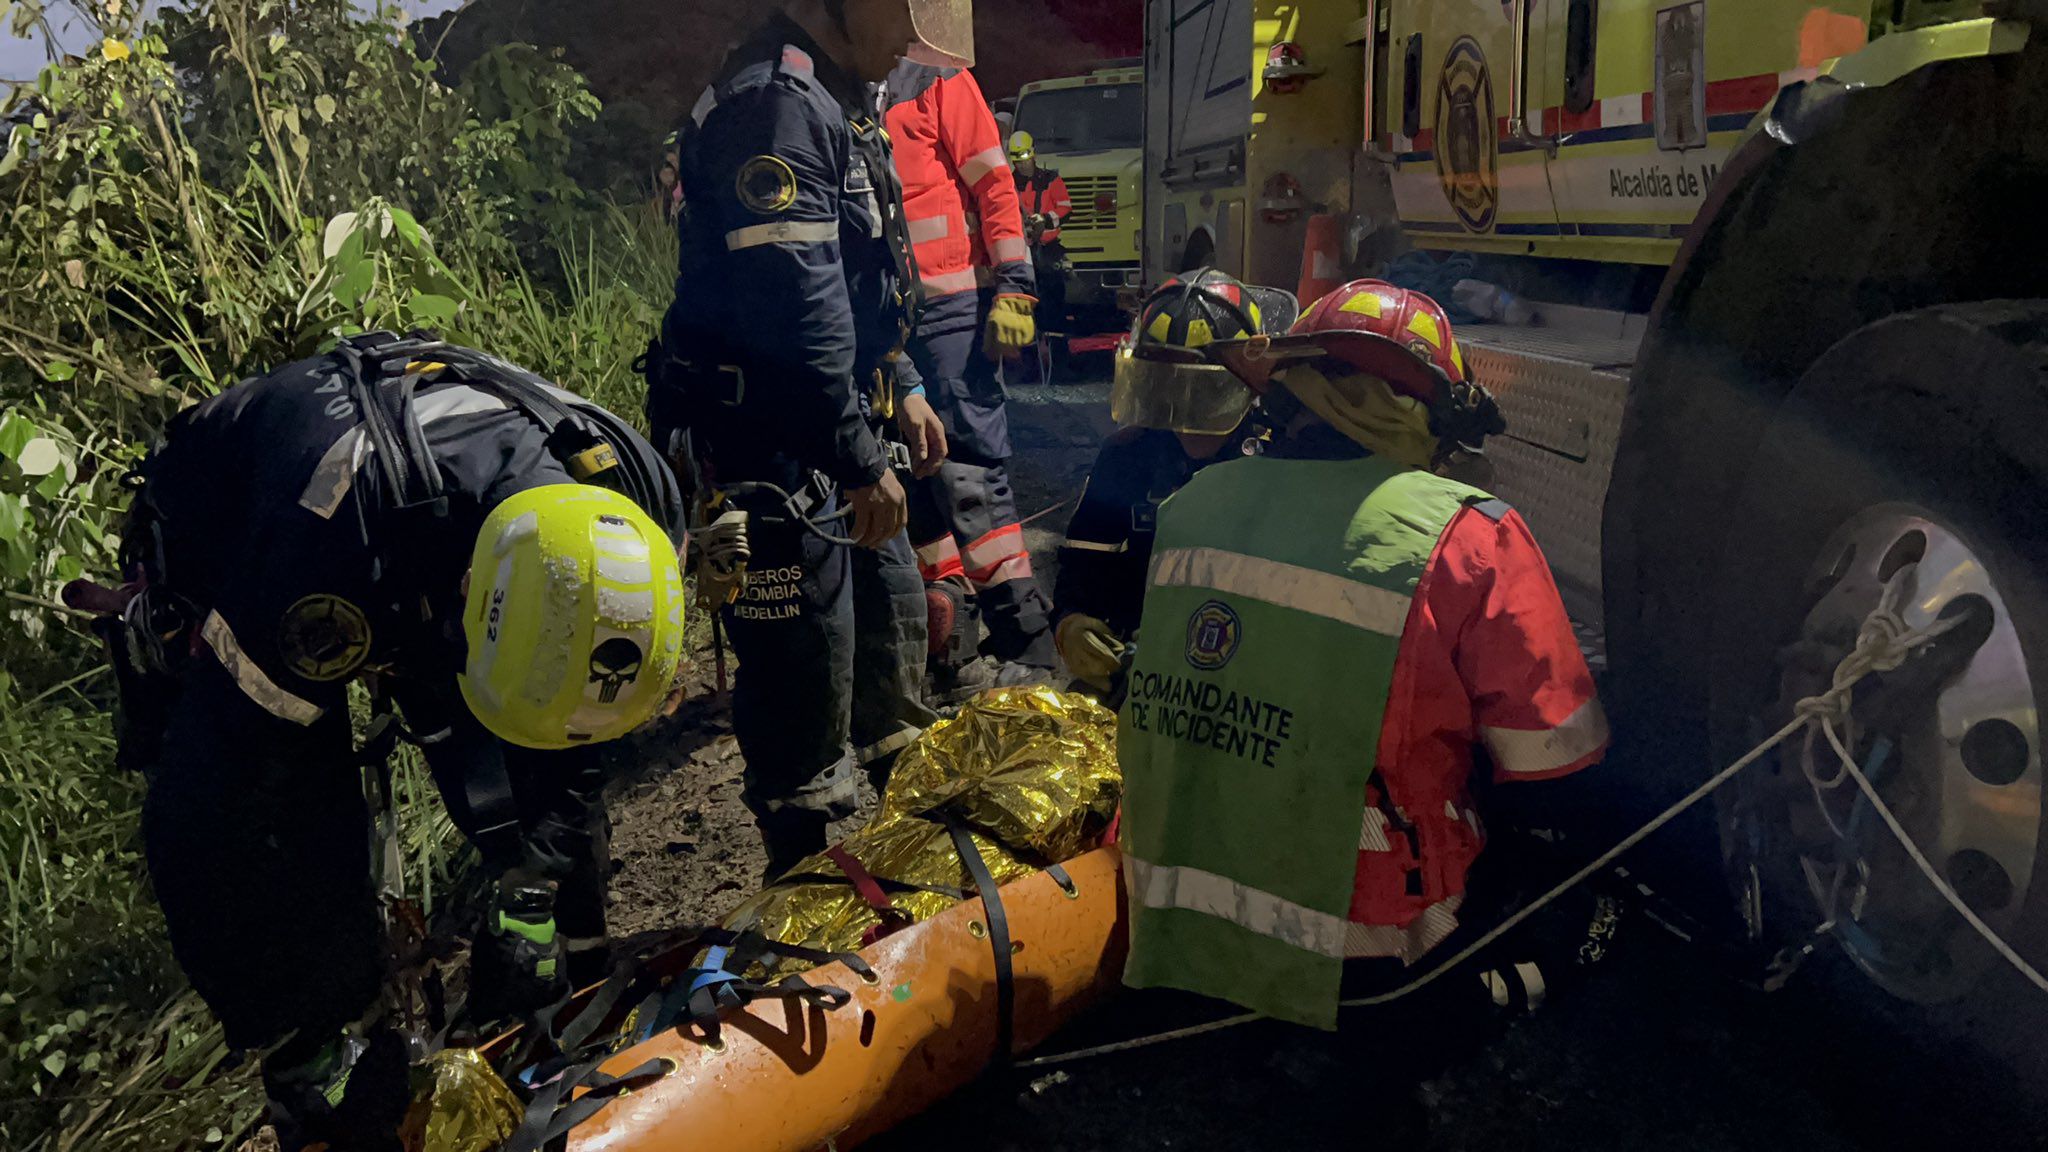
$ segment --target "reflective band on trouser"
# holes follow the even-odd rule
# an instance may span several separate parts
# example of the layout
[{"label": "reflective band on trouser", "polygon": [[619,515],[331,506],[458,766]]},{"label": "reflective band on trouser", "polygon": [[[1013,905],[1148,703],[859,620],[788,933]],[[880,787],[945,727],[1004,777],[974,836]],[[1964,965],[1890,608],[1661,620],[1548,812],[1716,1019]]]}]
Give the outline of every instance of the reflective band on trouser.
[{"label": "reflective band on trouser", "polygon": [[201,628],[201,634],[222,666],[251,700],[280,719],[303,726],[311,725],[324,715],[325,709],[280,687],[246,654],[224,618],[216,610],[208,615]]},{"label": "reflective band on trouser", "polygon": [[917,546],[915,552],[920,575],[924,583],[929,584],[953,577],[964,577],[966,573],[959,548],[954,538],[949,534],[929,543]]},{"label": "reflective band on trouser", "polygon": [[942,214],[937,216],[910,219],[906,220],[906,231],[912,244],[922,244],[946,238],[950,233],[950,221],[948,216]]},{"label": "reflective band on trouser", "polygon": [[1021,525],[1012,524],[994,530],[968,545],[963,554],[966,576],[976,587],[990,587],[1012,580],[1031,576],[1032,572]]},{"label": "reflective band on trouser", "polygon": [[928,296],[942,296],[977,290],[979,283],[974,269],[970,268],[956,272],[927,274],[921,276],[921,283]]},{"label": "reflective band on trouser", "polygon": [[1350,954],[1406,955],[1434,932],[1348,924],[1360,853],[1385,841],[1382,826],[1366,821],[1366,793],[1403,626],[1415,587],[1440,536],[1472,490],[1375,459],[1335,462],[1255,458],[1202,472],[1160,510],[1152,580],[1119,728],[1119,757],[1127,780],[1121,834],[1128,857],[1158,867],[1133,871],[1127,985],[1176,987],[1232,1001],[1269,1015],[1319,1027],[1334,1028],[1343,957]]},{"label": "reflective band on trouser", "polygon": [[1005,148],[998,146],[983,151],[968,158],[959,165],[961,181],[971,189],[995,172],[1009,173],[1009,164]]},{"label": "reflective band on trouser", "polygon": [[992,259],[998,264],[1021,263],[1030,260],[1029,244],[1022,237],[1004,237],[996,240],[992,245],[991,252]]},{"label": "reflective band on trouser", "polygon": [[808,244],[835,241],[839,236],[839,224],[835,222],[808,222],[780,221],[737,229],[727,233],[725,240],[728,252],[775,244]]},{"label": "reflective band on trouser", "polygon": [[1600,702],[1596,699],[1587,702],[1562,723],[1550,729],[1530,730],[1483,727],[1481,732],[1484,742],[1498,769],[1511,775],[1533,776],[1556,772],[1575,765],[1603,749],[1609,741],[1609,726]]},{"label": "reflective band on trouser", "polygon": [[918,729],[905,725],[901,730],[872,744],[862,746],[856,750],[856,758],[864,767],[908,747],[915,742],[920,733]]}]

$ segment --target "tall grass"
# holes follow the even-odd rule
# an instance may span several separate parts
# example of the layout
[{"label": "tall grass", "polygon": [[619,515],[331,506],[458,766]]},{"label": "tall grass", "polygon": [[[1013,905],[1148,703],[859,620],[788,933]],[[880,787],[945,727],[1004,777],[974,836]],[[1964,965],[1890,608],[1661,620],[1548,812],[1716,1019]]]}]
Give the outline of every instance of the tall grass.
[{"label": "tall grass", "polygon": [[[0,1148],[41,1152],[229,1146],[261,1109],[250,1067],[235,1060],[173,963],[142,864],[137,818],[144,782],[113,767],[109,678],[98,671],[97,641],[54,602],[61,583],[86,572],[111,581],[127,471],[178,409],[362,327],[425,325],[504,355],[637,419],[640,387],[631,369],[663,307],[675,265],[672,237],[655,212],[596,204],[564,174],[579,131],[598,111],[580,76],[530,47],[501,47],[457,86],[440,81],[385,0],[194,0],[143,26],[127,4],[99,2],[109,39],[86,58],[50,68],[0,112],[0,325],[0,984]],[[457,841],[423,772],[409,762],[399,771],[409,887],[435,900],[457,880]],[[29,10],[23,0],[0,0],[10,18]]]}]

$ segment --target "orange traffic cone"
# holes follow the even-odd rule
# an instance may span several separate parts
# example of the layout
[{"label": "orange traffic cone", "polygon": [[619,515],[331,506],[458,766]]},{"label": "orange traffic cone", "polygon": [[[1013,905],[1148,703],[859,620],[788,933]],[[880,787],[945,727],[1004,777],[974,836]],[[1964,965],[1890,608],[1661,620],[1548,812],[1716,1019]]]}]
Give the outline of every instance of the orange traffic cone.
[{"label": "orange traffic cone", "polygon": [[1316,214],[1309,217],[1297,295],[1304,311],[1316,300],[1341,286],[1345,282],[1341,256],[1341,217],[1335,214]]}]

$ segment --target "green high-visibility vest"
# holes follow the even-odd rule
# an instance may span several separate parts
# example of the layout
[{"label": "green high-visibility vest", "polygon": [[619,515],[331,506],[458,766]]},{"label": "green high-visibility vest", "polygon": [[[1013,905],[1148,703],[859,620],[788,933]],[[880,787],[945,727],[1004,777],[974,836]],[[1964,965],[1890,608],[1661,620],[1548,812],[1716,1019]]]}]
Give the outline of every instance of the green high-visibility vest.
[{"label": "green high-visibility vest", "polygon": [[1207,468],[1161,507],[1138,647],[1119,724],[1131,946],[1124,981],[1132,987],[1173,987],[1221,998],[1282,1019],[1333,1029],[1366,796],[1399,644],[1417,584],[1441,535],[1462,506],[1490,498],[1475,489],[1375,457],[1337,461],[1248,459]]}]

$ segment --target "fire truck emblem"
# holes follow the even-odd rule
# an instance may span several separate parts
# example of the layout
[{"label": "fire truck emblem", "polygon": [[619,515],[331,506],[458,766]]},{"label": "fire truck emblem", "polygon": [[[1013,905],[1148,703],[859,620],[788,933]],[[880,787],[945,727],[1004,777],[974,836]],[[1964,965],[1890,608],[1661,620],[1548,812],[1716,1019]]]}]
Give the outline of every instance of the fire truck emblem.
[{"label": "fire truck emblem", "polygon": [[1498,205],[1498,135],[1490,73],[1483,51],[1475,38],[1466,35],[1452,43],[1442,66],[1435,122],[1435,157],[1442,189],[1464,227],[1475,233],[1492,232]]}]

